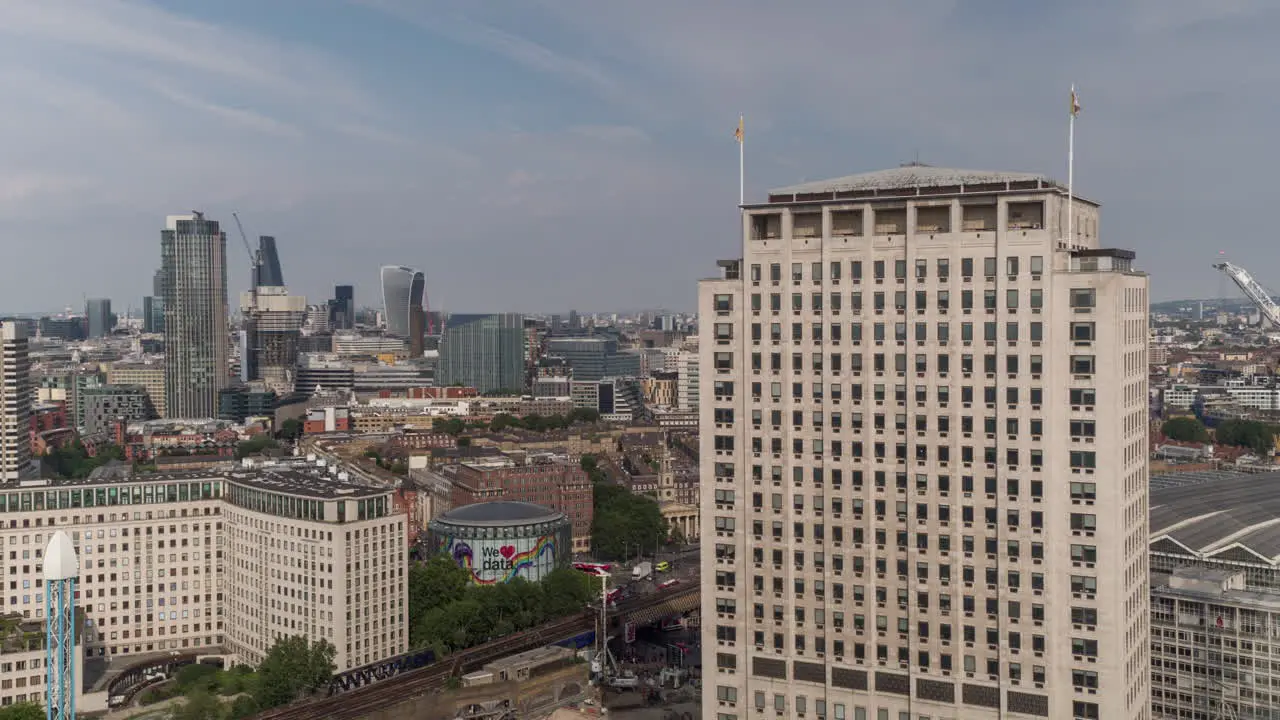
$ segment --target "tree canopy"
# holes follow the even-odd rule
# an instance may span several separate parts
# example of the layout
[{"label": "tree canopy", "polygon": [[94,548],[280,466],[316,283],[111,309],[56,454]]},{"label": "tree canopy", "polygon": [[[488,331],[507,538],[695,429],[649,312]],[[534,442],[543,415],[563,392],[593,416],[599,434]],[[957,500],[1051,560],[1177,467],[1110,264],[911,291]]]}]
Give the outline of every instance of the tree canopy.
[{"label": "tree canopy", "polygon": [[169,720],[222,720],[225,714],[225,709],[222,702],[207,690],[200,688],[192,690],[185,696],[185,700],[176,703],[169,708]]},{"label": "tree canopy", "polygon": [[498,431],[509,428],[518,428],[536,432],[566,428],[576,424],[591,423],[599,421],[599,413],[595,410],[583,408],[578,408],[570,411],[567,415],[555,415],[545,416],[534,414],[518,417],[505,413],[501,413],[494,416],[489,425],[489,430]]},{"label": "tree canopy", "polygon": [[279,639],[273,645],[258,668],[254,698],[260,708],[267,708],[287,704],[328,684],[335,669],[333,661],[336,654],[335,648],[325,640],[311,643],[302,635]]},{"label": "tree canopy", "polygon": [[235,453],[236,459],[242,459],[249,456],[258,454],[267,449],[278,447],[278,443],[268,435],[264,433],[255,436],[238,444]]},{"label": "tree canopy", "polygon": [[602,469],[600,468],[598,458],[593,454],[588,453],[581,456],[580,461],[581,468],[586,472],[593,483],[600,483],[607,482],[608,478]]},{"label": "tree canopy", "polygon": [[45,720],[46,715],[45,710],[42,706],[36,703],[26,702],[0,707],[0,720]]},{"label": "tree canopy", "polygon": [[1204,424],[1194,417],[1181,416],[1170,418],[1161,425],[1161,433],[1172,440],[1186,442],[1195,442],[1206,443],[1210,442],[1210,435]]},{"label": "tree canopy", "polygon": [[1221,444],[1247,448],[1258,454],[1265,455],[1275,448],[1276,427],[1263,422],[1247,420],[1229,419],[1221,422],[1215,429],[1214,435],[1217,442]]},{"label": "tree canopy", "polygon": [[83,444],[77,439],[63,446],[52,449],[41,458],[43,468],[56,477],[80,479],[87,477],[95,469],[112,460],[124,460],[125,456],[123,449],[113,444],[108,444],[98,447],[96,454],[91,457]]},{"label": "tree canopy", "polygon": [[472,583],[466,570],[459,568],[448,555],[435,555],[427,563],[411,566],[409,576],[409,615],[410,645],[415,648],[430,648],[443,655],[541,624],[546,621],[579,611],[595,594],[588,575],[571,569],[557,569],[535,584],[519,578],[507,583],[481,586]]},{"label": "tree canopy", "polygon": [[604,482],[598,482],[593,485],[594,505],[594,515],[592,529],[592,545],[597,557],[612,559],[623,559],[629,554],[631,548],[651,548],[668,537],[668,527],[657,502],[652,498],[634,494],[624,487]]},{"label": "tree canopy", "polygon": [[304,426],[302,421],[297,418],[288,418],[282,422],[277,434],[282,439],[290,441],[297,441],[303,434]]}]

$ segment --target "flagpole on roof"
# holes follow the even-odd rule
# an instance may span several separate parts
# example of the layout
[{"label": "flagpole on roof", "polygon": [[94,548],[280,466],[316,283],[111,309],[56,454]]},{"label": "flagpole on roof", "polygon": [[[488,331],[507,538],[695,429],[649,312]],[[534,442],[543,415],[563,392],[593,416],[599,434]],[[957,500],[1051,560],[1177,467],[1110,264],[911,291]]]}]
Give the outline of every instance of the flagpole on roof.
[{"label": "flagpole on roof", "polygon": [[1069,135],[1068,154],[1068,186],[1067,215],[1067,241],[1069,245],[1074,245],[1074,212],[1073,208],[1074,194],[1073,190],[1074,170],[1074,123],[1080,108],[1074,83],[1072,84],[1070,99]]},{"label": "flagpole on roof", "polygon": [[740,196],[739,205],[745,204],[745,154],[744,131],[744,115],[740,115],[739,124],[735,132],[735,137],[739,145],[740,175]]}]

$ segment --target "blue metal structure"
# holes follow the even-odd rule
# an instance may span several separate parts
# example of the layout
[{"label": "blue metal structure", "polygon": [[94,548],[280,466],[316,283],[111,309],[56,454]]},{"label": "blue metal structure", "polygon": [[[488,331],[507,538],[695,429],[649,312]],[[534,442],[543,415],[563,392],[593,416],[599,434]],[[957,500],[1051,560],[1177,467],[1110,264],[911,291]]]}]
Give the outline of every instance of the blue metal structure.
[{"label": "blue metal structure", "polygon": [[50,539],[45,551],[44,575],[46,619],[46,662],[47,676],[46,699],[46,720],[74,720],[76,716],[77,679],[75,674],[76,644],[75,584],[79,573],[78,561],[72,539],[65,531],[56,531]]}]

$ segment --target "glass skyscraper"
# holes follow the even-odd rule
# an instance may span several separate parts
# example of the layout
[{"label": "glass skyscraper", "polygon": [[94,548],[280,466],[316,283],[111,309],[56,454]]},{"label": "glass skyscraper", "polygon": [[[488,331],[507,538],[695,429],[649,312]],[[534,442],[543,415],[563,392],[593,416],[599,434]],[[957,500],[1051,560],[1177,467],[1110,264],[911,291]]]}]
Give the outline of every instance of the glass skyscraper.
[{"label": "glass skyscraper", "polygon": [[506,313],[502,314],[456,314],[448,316],[440,343],[436,385],[462,385],[476,388],[482,393],[504,390],[522,391],[525,378],[525,349],[524,318],[521,314]]},{"label": "glass skyscraper", "polygon": [[382,266],[381,271],[381,282],[387,331],[396,337],[407,338],[410,336],[412,307],[422,307],[425,291],[425,276],[423,272],[405,266]]},{"label": "glass skyscraper", "polygon": [[228,384],[228,323],[226,257],[226,238],[217,221],[208,220],[199,212],[188,215],[168,216],[161,240],[164,323],[166,335],[165,360],[166,412],[172,418],[205,418],[217,416],[218,391]]},{"label": "glass skyscraper", "polygon": [[87,335],[90,339],[106,337],[113,328],[111,304],[110,298],[91,298],[86,301],[86,313]]}]

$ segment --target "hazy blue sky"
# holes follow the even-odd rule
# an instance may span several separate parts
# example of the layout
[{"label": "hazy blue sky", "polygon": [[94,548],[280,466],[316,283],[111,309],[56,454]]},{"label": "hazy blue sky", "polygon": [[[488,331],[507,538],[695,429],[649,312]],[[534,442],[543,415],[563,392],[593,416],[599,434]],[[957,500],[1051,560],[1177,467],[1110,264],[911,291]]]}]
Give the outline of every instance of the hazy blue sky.
[{"label": "hazy blue sky", "polygon": [[[735,256],[738,151],[730,136],[739,112],[747,113],[747,197],[760,199],[768,187],[892,166],[915,158],[941,166],[1036,171],[1064,179],[1068,87],[1078,83],[1083,109],[1077,127],[1077,190],[1103,203],[1103,244],[1135,248],[1159,299],[1231,291],[1208,265],[1220,249],[1280,288],[1280,245],[1262,222],[1274,209],[1280,111],[1280,3],[1242,0],[799,2],[341,0],[3,0],[0,17],[0,309],[20,311],[79,305],[82,296],[110,296],[120,310],[149,293],[164,215],[198,209],[228,224],[237,209],[250,234],[276,234],[289,286],[319,301],[338,283],[354,283],[360,303],[374,302],[379,264],[407,264],[425,269],[433,307],[456,311],[692,307],[696,278],[713,274],[715,258]],[[248,279],[244,249],[232,234],[233,293]]]}]

